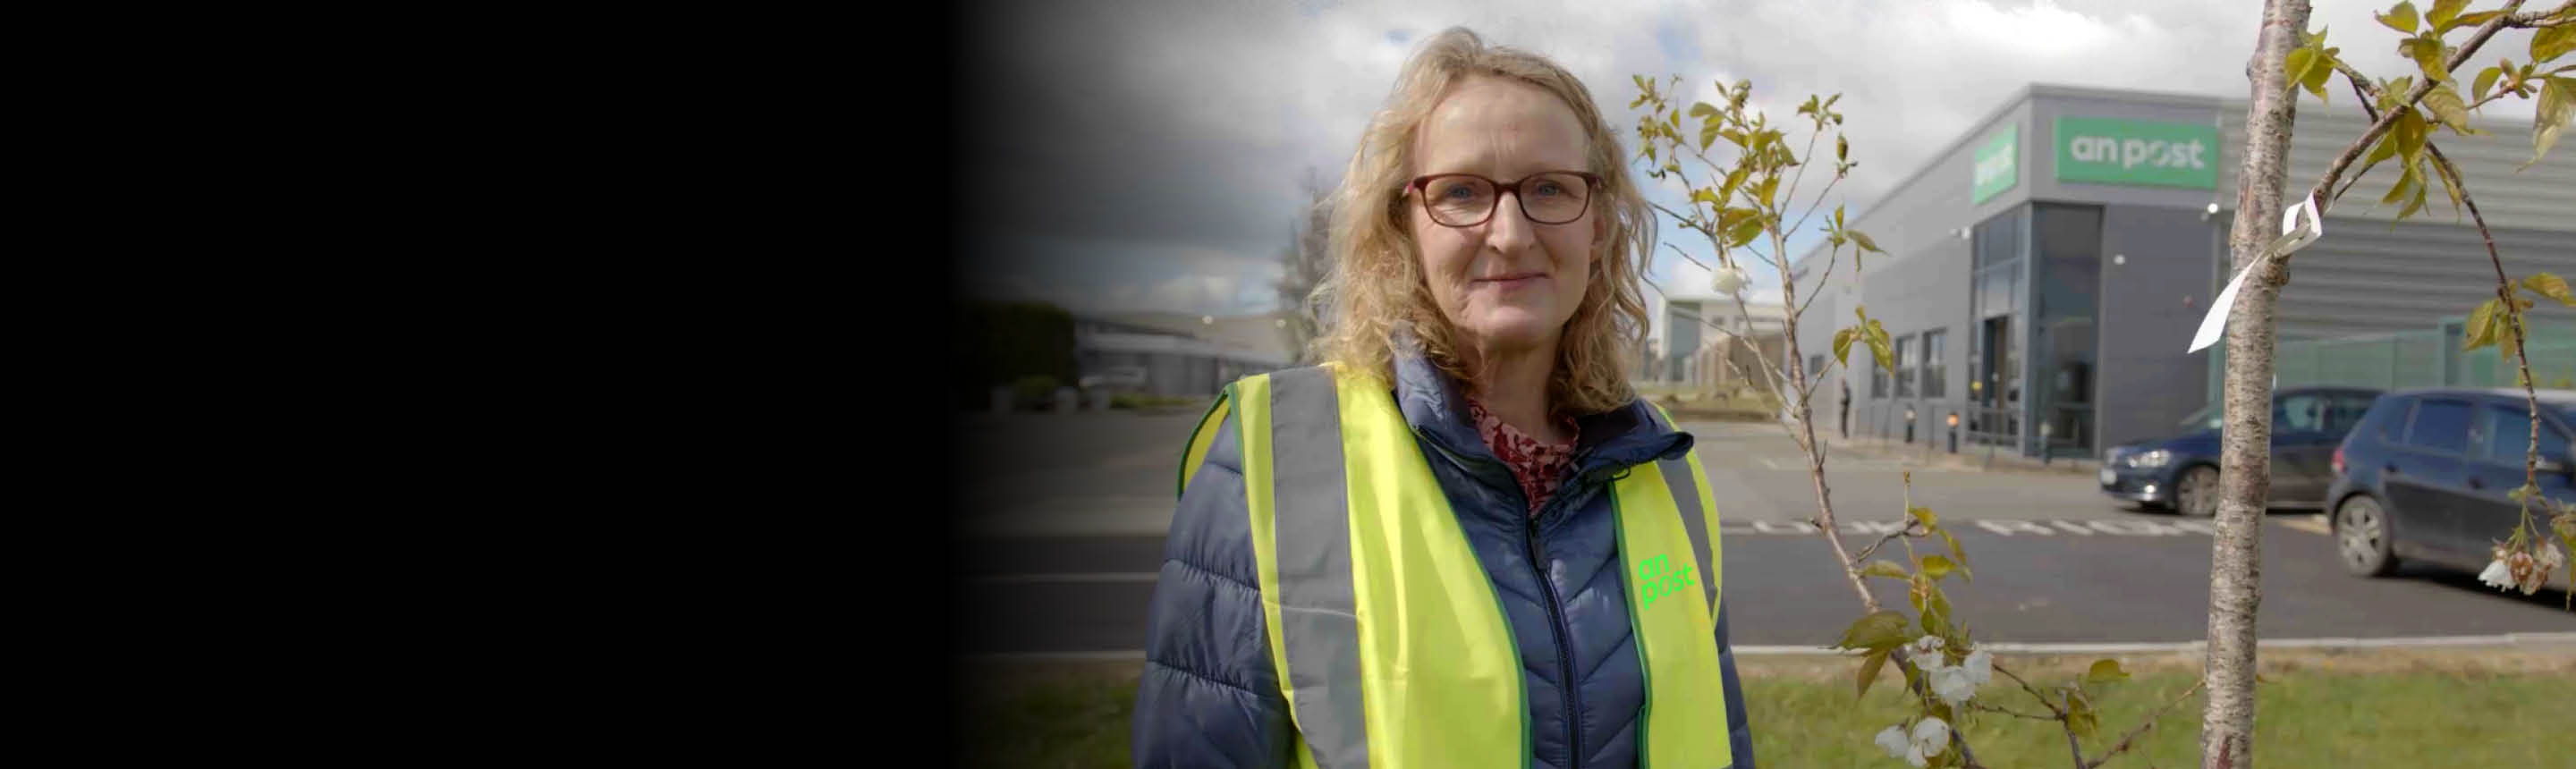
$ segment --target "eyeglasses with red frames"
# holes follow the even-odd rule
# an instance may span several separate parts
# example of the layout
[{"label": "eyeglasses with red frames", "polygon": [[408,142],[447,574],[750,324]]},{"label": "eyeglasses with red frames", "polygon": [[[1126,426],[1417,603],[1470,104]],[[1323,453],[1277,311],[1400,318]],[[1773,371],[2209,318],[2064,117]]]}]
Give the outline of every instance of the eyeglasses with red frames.
[{"label": "eyeglasses with red frames", "polygon": [[1508,183],[1473,174],[1435,174],[1415,178],[1406,185],[1406,192],[1419,194],[1425,208],[1435,222],[1448,227],[1471,227],[1485,223],[1497,208],[1502,190],[1513,192],[1524,215],[1537,224],[1563,224],[1577,220],[1586,213],[1592,193],[1604,184],[1600,175],[1577,171],[1554,171],[1534,174]]}]

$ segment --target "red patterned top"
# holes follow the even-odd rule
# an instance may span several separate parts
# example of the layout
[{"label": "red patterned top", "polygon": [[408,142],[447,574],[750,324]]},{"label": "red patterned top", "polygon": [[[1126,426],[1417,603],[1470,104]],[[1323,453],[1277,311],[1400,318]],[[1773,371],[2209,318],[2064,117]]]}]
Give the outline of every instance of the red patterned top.
[{"label": "red patterned top", "polygon": [[[1534,516],[1552,491],[1557,481],[1571,462],[1575,441],[1571,439],[1556,443],[1542,442],[1505,423],[1485,409],[1478,401],[1469,396],[1466,400],[1479,433],[1498,458],[1509,466],[1528,500],[1527,515]],[[1560,423],[1569,435],[1577,434],[1575,423],[1569,418],[1560,417]]]}]

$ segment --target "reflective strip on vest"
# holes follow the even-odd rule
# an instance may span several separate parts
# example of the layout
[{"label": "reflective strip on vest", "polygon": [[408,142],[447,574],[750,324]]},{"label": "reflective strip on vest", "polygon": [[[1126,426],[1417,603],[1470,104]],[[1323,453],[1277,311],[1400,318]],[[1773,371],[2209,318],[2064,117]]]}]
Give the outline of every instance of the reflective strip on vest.
[{"label": "reflective strip on vest", "polygon": [[[1268,636],[1298,737],[1300,766],[1401,768],[1527,766],[1531,748],[1521,657],[1494,585],[1470,546],[1418,442],[1381,379],[1311,367],[1246,378],[1231,391],[1243,441],[1245,486]],[[1718,590],[1714,510],[1698,472],[1694,458],[1637,465],[1612,488],[1631,617],[1648,692],[1637,732],[1642,765],[1710,769],[1730,765],[1724,701],[1711,619]],[[1668,600],[1695,590],[1702,600]]]}]

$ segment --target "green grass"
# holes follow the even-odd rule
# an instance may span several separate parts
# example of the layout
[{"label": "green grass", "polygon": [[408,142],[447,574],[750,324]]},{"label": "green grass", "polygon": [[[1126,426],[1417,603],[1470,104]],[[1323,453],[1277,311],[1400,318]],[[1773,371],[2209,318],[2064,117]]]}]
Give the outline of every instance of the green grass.
[{"label": "green grass", "polygon": [[[2265,767],[2367,768],[2444,766],[2507,767],[2568,766],[2576,746],[2567,726],[2567,702],[2576,701],[2576,669],[2563,661],[2532,667],[2444,664],[2271,666],[2258,689],[2256,758]],[[969,767],[1125,767],[1136,668],[1126,665],[984,677],[965,693],[967,733],[960,756]],[[1743,685],[1761,764],[1766,767],[1903,767],[1870,744],[1874,733],[1902,718],[1906,708],[1892,672],[1858,704],[1853,700],[1849,666],[1835,662],[1805,663],[1806,670],[1770,669],[1762,663],[1747,665]],[[1995,768],[2071,766],[2065,737],[2055,724],[1983,713],[1966,728],[1982,764]],[[2085,743],[2088,759],[2103,751],[2195,680],[2186,666],[2167,665],[2101,691],[2100,734]],[[2106,767],[2196,767],[2201,696],[2195,695],[2174,708],[2128,752]],[[1999,675],[1979,699],[2028,712],[2042,708]],[[2008,657],[2001,661],[2042,685],[2063,678],[2063,674]]]}]

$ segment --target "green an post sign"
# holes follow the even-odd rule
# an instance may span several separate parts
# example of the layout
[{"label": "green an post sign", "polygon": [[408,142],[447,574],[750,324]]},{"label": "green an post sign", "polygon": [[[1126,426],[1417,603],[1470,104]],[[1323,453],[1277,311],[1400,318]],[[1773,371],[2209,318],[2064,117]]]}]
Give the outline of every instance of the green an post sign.
[{"label": "green an post sign", "polygon": [[2053,128],[2056,151],[2055,176],[2058,181],[2214,189],[2220,157],[2218,131],[2214,125],[2081,117],[2057,117]]},{"label": "green an post sign", "polygon": [[1972,203],[1982,204],[1996,195],[2014,187],[2018,179],[2017,159],[2018,153],[2017,141],[2018,123],[2012,123],[1981,145],[1974,155],[1972,190]]}]

